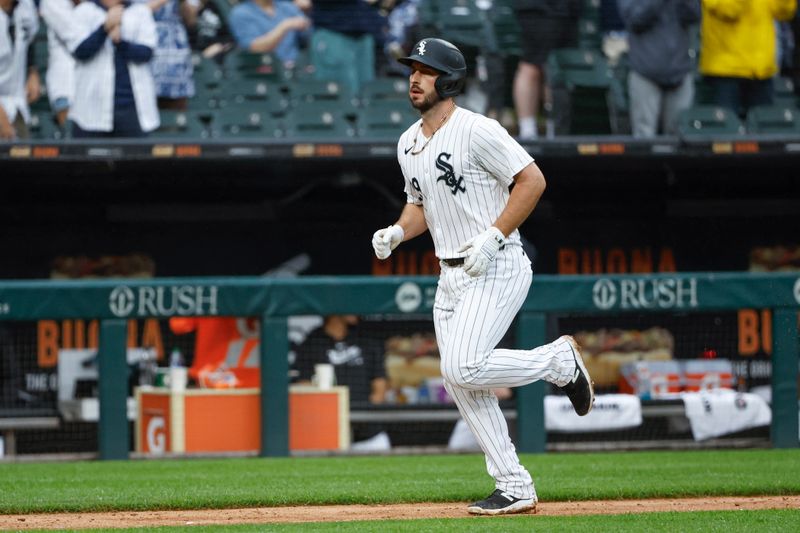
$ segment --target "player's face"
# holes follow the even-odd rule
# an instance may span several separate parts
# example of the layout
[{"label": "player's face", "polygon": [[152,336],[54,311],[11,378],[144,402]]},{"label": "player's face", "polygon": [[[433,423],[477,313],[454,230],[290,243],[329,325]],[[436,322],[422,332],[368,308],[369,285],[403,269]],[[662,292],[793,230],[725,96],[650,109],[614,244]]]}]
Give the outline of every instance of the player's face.
[{"label": "player's face", "polygon": [[435,87],[435,82],[440,73],[430,67],[418,62],[413,62],[411,66],[411,73],[409,79],[409,98],[413,107],[422,113],[426,112],[439,102],[440,98],[437,93]]}]

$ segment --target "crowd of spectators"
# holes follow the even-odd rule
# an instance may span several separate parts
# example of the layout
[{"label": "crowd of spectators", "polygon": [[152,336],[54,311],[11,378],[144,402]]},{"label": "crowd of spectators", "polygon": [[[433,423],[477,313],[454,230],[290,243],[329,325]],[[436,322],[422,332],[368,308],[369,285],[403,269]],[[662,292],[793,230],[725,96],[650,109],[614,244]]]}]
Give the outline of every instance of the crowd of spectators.
[{"label": "crowd of spectators", "polygon": [[[314,78],[337,80],[354,92],[378,75],[405,76],[405,69],[393,60],[406,54],[419,37],[420,15],[427,0],[141,0],[0,0],[0,141],[29,137],[30,106],[45,97],[53,122],[73,136],[143,136],[159,127],[160,110],[185,110],[197,91],[193,74],[193,57],[221,58],[229,51],[272,54],[290,71],[300,63],[311,66]],[[594,5],[599,14],[600,50],[610,65],[627,68],[625,88],[633,136],[644,137],[675,133],[678,113],[694,104],[697,83],[705,83],[715,104],[729,108],[743,118],[752,107],[773,102],[773,79],[777,74],[798,78],[794,34],[798,27],[796,0],[502,0],[513,7],[520,30],[520,55],[513,78],[503,88],[514,118],[509,128],[522,139],[532,139],[543,133],[542,117],[553,110],[548,80],[548,58],[555,49],[581,46],[579,25],[587,5]],[[47,29],[47,55],[34,53],[41,26]],[[481,69],[473,65],[471,78],[479,78]],[[496,91],[497,79],[482,87]],[[477,109],[495,116],[497,110]],[[46,65],[45,84],[39,78]],[[487,14],[495,7],[482,5]]]}]

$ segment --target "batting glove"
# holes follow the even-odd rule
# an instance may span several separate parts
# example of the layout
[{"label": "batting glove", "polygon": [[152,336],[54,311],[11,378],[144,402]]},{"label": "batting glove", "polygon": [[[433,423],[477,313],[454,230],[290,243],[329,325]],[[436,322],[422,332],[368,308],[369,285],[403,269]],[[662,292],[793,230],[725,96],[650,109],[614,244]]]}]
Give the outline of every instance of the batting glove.
[{"label": "batting glove", "polygon": [[372,239],[372,243],[376,257],[382,260],[388,258],[393,250],[401,243],[404,237],[404,231],[402,227],[398,225],[392,225],[386,228],[382,229],[375,232]]},{"label": "batting glove", "polygon": [[469,275],[473,277],[478,277],[485,274],[500,248],[505,242],[505,237],[501,231],[496,227],[492,226],[480,234],[472,238],[463,244],[458,250],[458,252],[467,252],[464,262],[464,271]]}]

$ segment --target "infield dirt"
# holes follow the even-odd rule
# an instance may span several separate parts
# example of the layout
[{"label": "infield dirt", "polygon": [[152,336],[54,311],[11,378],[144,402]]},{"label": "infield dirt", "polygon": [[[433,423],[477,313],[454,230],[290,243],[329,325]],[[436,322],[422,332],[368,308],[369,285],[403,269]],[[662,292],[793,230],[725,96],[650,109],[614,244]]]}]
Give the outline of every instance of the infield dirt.
[{"label": "infield dirt", "polygon": [[[188,510],[166,511],[123,511],[99,513],[68,513],[15,515],[0,515],[0,529],[22,530],[31,529],[82,529],[227,524],[329,522],[371,520],[438,518],[468,518],[465,502],[378,505],[347,505]],[[800,509],[800,495],[786,496],[715,497],[711,498],[620,500],[581,501],[577,502],[539,502],[535,513],[544,516],[637,513],[673,511],[755,510],[770,509]],[[487,517],[474,517],[481,520]]]}]

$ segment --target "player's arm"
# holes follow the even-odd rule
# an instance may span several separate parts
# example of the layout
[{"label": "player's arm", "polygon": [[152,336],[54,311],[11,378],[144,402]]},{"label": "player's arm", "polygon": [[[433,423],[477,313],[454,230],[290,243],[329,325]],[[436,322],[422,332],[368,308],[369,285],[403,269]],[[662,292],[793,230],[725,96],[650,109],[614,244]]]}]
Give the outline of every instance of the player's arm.
[{"label": "player's arm", "polygon": [[406,241],[418,236],[427,231],[427,224],[424,215],[423,206],[409,203],[403,209],[399,218],[395,224],[403,228],[404,234],[402,241]]},{"label": "player's arm", "polygon": [[511,191],[507,205],[497,220],[493,225],[507,237],[525,221],[537,205],[546,187],[545,179],[541,171],[534,161],[513,177],[515,182]]}]

